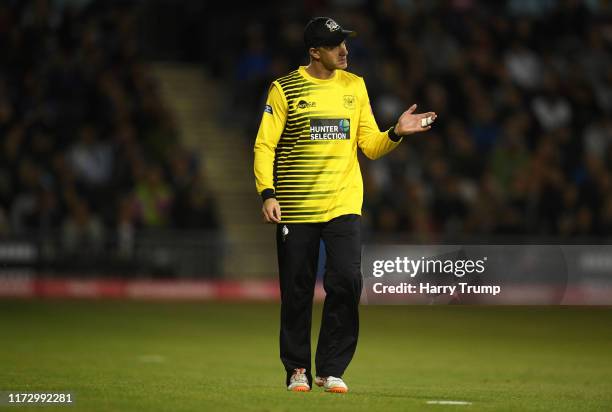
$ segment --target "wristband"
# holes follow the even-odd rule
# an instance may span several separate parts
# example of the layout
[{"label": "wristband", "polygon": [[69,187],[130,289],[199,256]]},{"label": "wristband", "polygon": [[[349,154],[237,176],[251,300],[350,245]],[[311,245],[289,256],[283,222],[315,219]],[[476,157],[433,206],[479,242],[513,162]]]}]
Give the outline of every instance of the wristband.
[{"label": "wristband", "polygon": [[388,131],[388,135],[391,141],[392,140],[394,142],[399,142],[403,136],[400,136],[396,134],[394,130],[396,126],[392,126]]},{"label": "wristband", "polygon": [[264,189],[261,193],[262,202],[270,198],[276,198],[276,196],[274,190],[275,189],[267,188],[269,189]]}]

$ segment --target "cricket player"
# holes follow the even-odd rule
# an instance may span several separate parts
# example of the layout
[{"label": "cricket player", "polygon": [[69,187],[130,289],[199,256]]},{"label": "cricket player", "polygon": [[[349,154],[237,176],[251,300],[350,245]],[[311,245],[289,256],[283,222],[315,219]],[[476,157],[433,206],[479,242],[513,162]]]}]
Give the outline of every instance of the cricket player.
[{"label": "cricket player", "polygon": [[304,31],[305,46],[310,58],[308,66],[302,66],[271,83],[254,147],[254,169],[257,190],[263,201],[263,217],[266,222],[277,224],[277,245],[281,298],[280,357],[285,368],[287,389],[291,391],[310,391],[313,382],[311,368],[311,331],[312,309],[320,240],[324,242],[327,258],[324,278],[325,300],[315,359],[316,372],[315,383],[329,392],[344,393],[349,390],[342,377],[356,350],[359,327],[358,307],[362,288],[360,222],[363,193],[363,185],[357,155],[359,147],[368,158],[376,159],[395,149],[406,135],[429,130],[437,115],[432,112],[415,115],[416,104],[405,111],[391,128],[381,132],[374,118],[363,78],[346,71],[348,53],[346,38],[356,33],[345,30],[331,18],[317,16],[307,24]]}]

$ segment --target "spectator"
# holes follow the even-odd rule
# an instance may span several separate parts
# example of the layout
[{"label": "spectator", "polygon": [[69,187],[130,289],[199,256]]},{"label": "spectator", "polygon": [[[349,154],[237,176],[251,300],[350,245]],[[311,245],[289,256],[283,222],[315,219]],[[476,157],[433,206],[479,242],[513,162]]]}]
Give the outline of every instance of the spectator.
[{"label": "spectator", "polygon": [[169,222],[171,208],[173,197],[170,188],[166,182],[160,167],[155,165],[147,167],[140,179],[136,181],[133,197],[134,207],[137,221],[145,227],[166,227]]},{"label": "spectator", "polygon": [[83,199],[75,198],[70,205],[70,213],[63,223],[62,232],[62,240],[64,251],[69,254],[96,254],[103,251],[105,238],[104,237],[104,228],[100,219],[94,214],[92,214],[88,205]]}]

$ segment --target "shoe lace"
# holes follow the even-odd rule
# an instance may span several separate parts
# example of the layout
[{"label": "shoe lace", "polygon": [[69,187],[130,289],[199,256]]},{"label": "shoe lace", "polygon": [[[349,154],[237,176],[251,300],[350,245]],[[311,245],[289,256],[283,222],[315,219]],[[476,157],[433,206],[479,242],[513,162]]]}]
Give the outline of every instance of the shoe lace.
[{"label": "shoe lace", "polygon": [[298,369],[294,369],[294,372],[292,376],[292,381],[297,382],[303,383],[307,383],[307,379],[305,375],[305,369],[301,368],[296,368]]}]

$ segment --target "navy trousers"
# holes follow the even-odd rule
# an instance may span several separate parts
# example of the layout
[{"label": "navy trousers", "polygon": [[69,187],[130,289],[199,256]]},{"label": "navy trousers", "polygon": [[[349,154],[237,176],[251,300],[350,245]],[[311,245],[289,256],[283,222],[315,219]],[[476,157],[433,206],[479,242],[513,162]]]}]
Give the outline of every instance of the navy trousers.
[{"label": "navy trousers", "polygon": [[360,216],[356,215],[343,215],[324,223],[277,224],[277,244],[281,298],[280,355],[288,381],[295,368],[305,368],[312,387],[311,356],[311,332],[313,297],[316,278],[320,239],[324,241],[327,258],[323,283],[326,294],[323,310],[322,321],[315,356],[316,375],[341,377],[354,355],[358,339],[359,325],[358,307],[362,290]]}]

